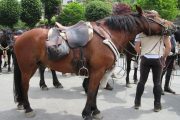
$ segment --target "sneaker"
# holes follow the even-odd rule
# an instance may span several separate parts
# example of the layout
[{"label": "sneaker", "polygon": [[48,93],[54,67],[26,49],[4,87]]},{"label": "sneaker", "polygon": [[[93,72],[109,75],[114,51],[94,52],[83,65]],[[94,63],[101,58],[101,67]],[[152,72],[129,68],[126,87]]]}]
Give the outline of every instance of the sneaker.
[{"label": "sneaker", "polygon": [[154,106],[154,112],[158,112],[162,109],[161,105],[157,105],[159,106]]},{"label": "sneaker", "polygon": [[175,94],[175,90],[174,92],[170,87],[165,87],[164,90],[165,92],[169,92],[170,93]]}]

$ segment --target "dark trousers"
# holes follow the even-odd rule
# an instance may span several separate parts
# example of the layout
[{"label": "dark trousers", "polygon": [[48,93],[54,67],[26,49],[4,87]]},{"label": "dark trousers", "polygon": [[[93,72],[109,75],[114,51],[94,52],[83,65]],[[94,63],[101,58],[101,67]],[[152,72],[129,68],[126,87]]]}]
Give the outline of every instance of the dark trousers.
[{"label": "dark trousers", "polygon": [[170,81],[171,75],[174,65],[175,56],[168,56],[166,60],[166,65],[163,70],[161,78],[161,82],[162,84],[162,80],[165,73],[166,73],[165,78],[165,83],[164,87],[169,87],[169,83]]},{"label": "dark trousers", "polygon": [[161,77],[163,66],[162,68],[162,63],[160,59],[149,59],[143,56],[141,57],[140,70],[140,79],[138,83],[136,91],[135,104],[140,104],[141,100],[141,97],[144,91],[144,87],[146,82],[147,81],[150,70],[150,69],[152,70],[152,74],[154,86],[153,90],[154,96],[154,105],[158,105],[161,104]]}]

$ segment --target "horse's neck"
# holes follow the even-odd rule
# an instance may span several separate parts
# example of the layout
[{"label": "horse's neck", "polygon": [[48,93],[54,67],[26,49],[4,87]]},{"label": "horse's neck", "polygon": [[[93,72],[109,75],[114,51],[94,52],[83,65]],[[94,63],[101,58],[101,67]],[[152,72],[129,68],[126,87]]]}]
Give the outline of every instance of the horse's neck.
[{"label": "horse's neck", "polygon": [[117,37],[113,39],[114,43],[115,43],[118,50],[120,51],[120,50],[125,48],[129,41],[133,40],[136,36],[136,34],[139,34],[135,32],[136,33],[128,33],[122,32],[117,35],[119,36],[115,36]]}]

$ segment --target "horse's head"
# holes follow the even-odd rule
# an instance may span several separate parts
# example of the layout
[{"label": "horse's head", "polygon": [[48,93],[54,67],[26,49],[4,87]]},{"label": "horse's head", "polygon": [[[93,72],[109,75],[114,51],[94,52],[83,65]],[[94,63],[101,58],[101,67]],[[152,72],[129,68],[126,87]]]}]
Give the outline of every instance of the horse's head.
[{"label": "horse's head", "polygon": [[157,12],[153,10],[144,12],[145,11],[142,11],[141,7],[136,6],[136,10],[138,11],[138,15],[141,16],[142,16],[144,22],[142,23],[146,26],[144,28],[145,30],[143,32],[148,35],[152,35],[156,34],[161,35],[167,34],[166,35],[173,33],[176,29],[176,27],[173,23],[173,22],[163,19],[162,19],[158,13],[159,12]]},{"label": "horse's head", "polygon": [[8,30],[3,30],[2,37],[1,35],[0,43],[3,47],[7,47],[7,46],[11,45],[12,41],[12,38],[13,34],[11,30],[7,29]]}]

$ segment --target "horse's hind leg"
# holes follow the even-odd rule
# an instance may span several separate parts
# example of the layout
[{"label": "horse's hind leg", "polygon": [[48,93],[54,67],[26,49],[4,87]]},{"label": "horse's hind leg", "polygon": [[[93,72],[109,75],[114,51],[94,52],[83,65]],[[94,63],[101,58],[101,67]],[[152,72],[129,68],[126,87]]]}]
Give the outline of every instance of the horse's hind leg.
[{"label": "horse's hind leg", "polygon": [[21,74],[22,78],[22,83],[21,81],[23,96],[23,104],[25,111],[26,117],[33,117],[35,116],[35,112],[34,114],[32,107],[31,109],[30,104],[28,98],[29,83],[31,77],[33,76],[37,69],[37,66],[33,66],[35,67],[31,66],[31,68],[29,65],[28,69],[24,70],[20,70],[23,72],[21,72],[22,76]]},{"label": "horse's hind leg", "polygon": [[[29,83],[30,79],[33,75],[35,72],[37,68],[37,65],[35,64],[31,64],[27,65],[27,63],[22,61],[18,63],[22,66],[19,66],[17,62],[16,57],[14,57],[14,63],[13,61],[14,65],[14,94],[15,102],[16,102],[20,103],[17,105],[23,105],[24,109],[25,109],[26,117],[31,117],[35,116],[35,115],[31,107],[30,106],[29,100],[28,99],[28,95]],[[23,66],[23,64],[26,65],[28,66]]]},{"label": "horse's hind leg", "polygon": [[40,80],[39,85],[42,90],[48,90],[48,88],[45,82],[44,77],[45,67],[41,66],[39,66],[38,70],[39,68]]},{"label": "horse's hind leg", "polygon": [[51,70],[53,79],[53,84],[55,87],[56,88],[63,88],[62,84],[58,81],[57,75],[55,71],[56,70]]}]

